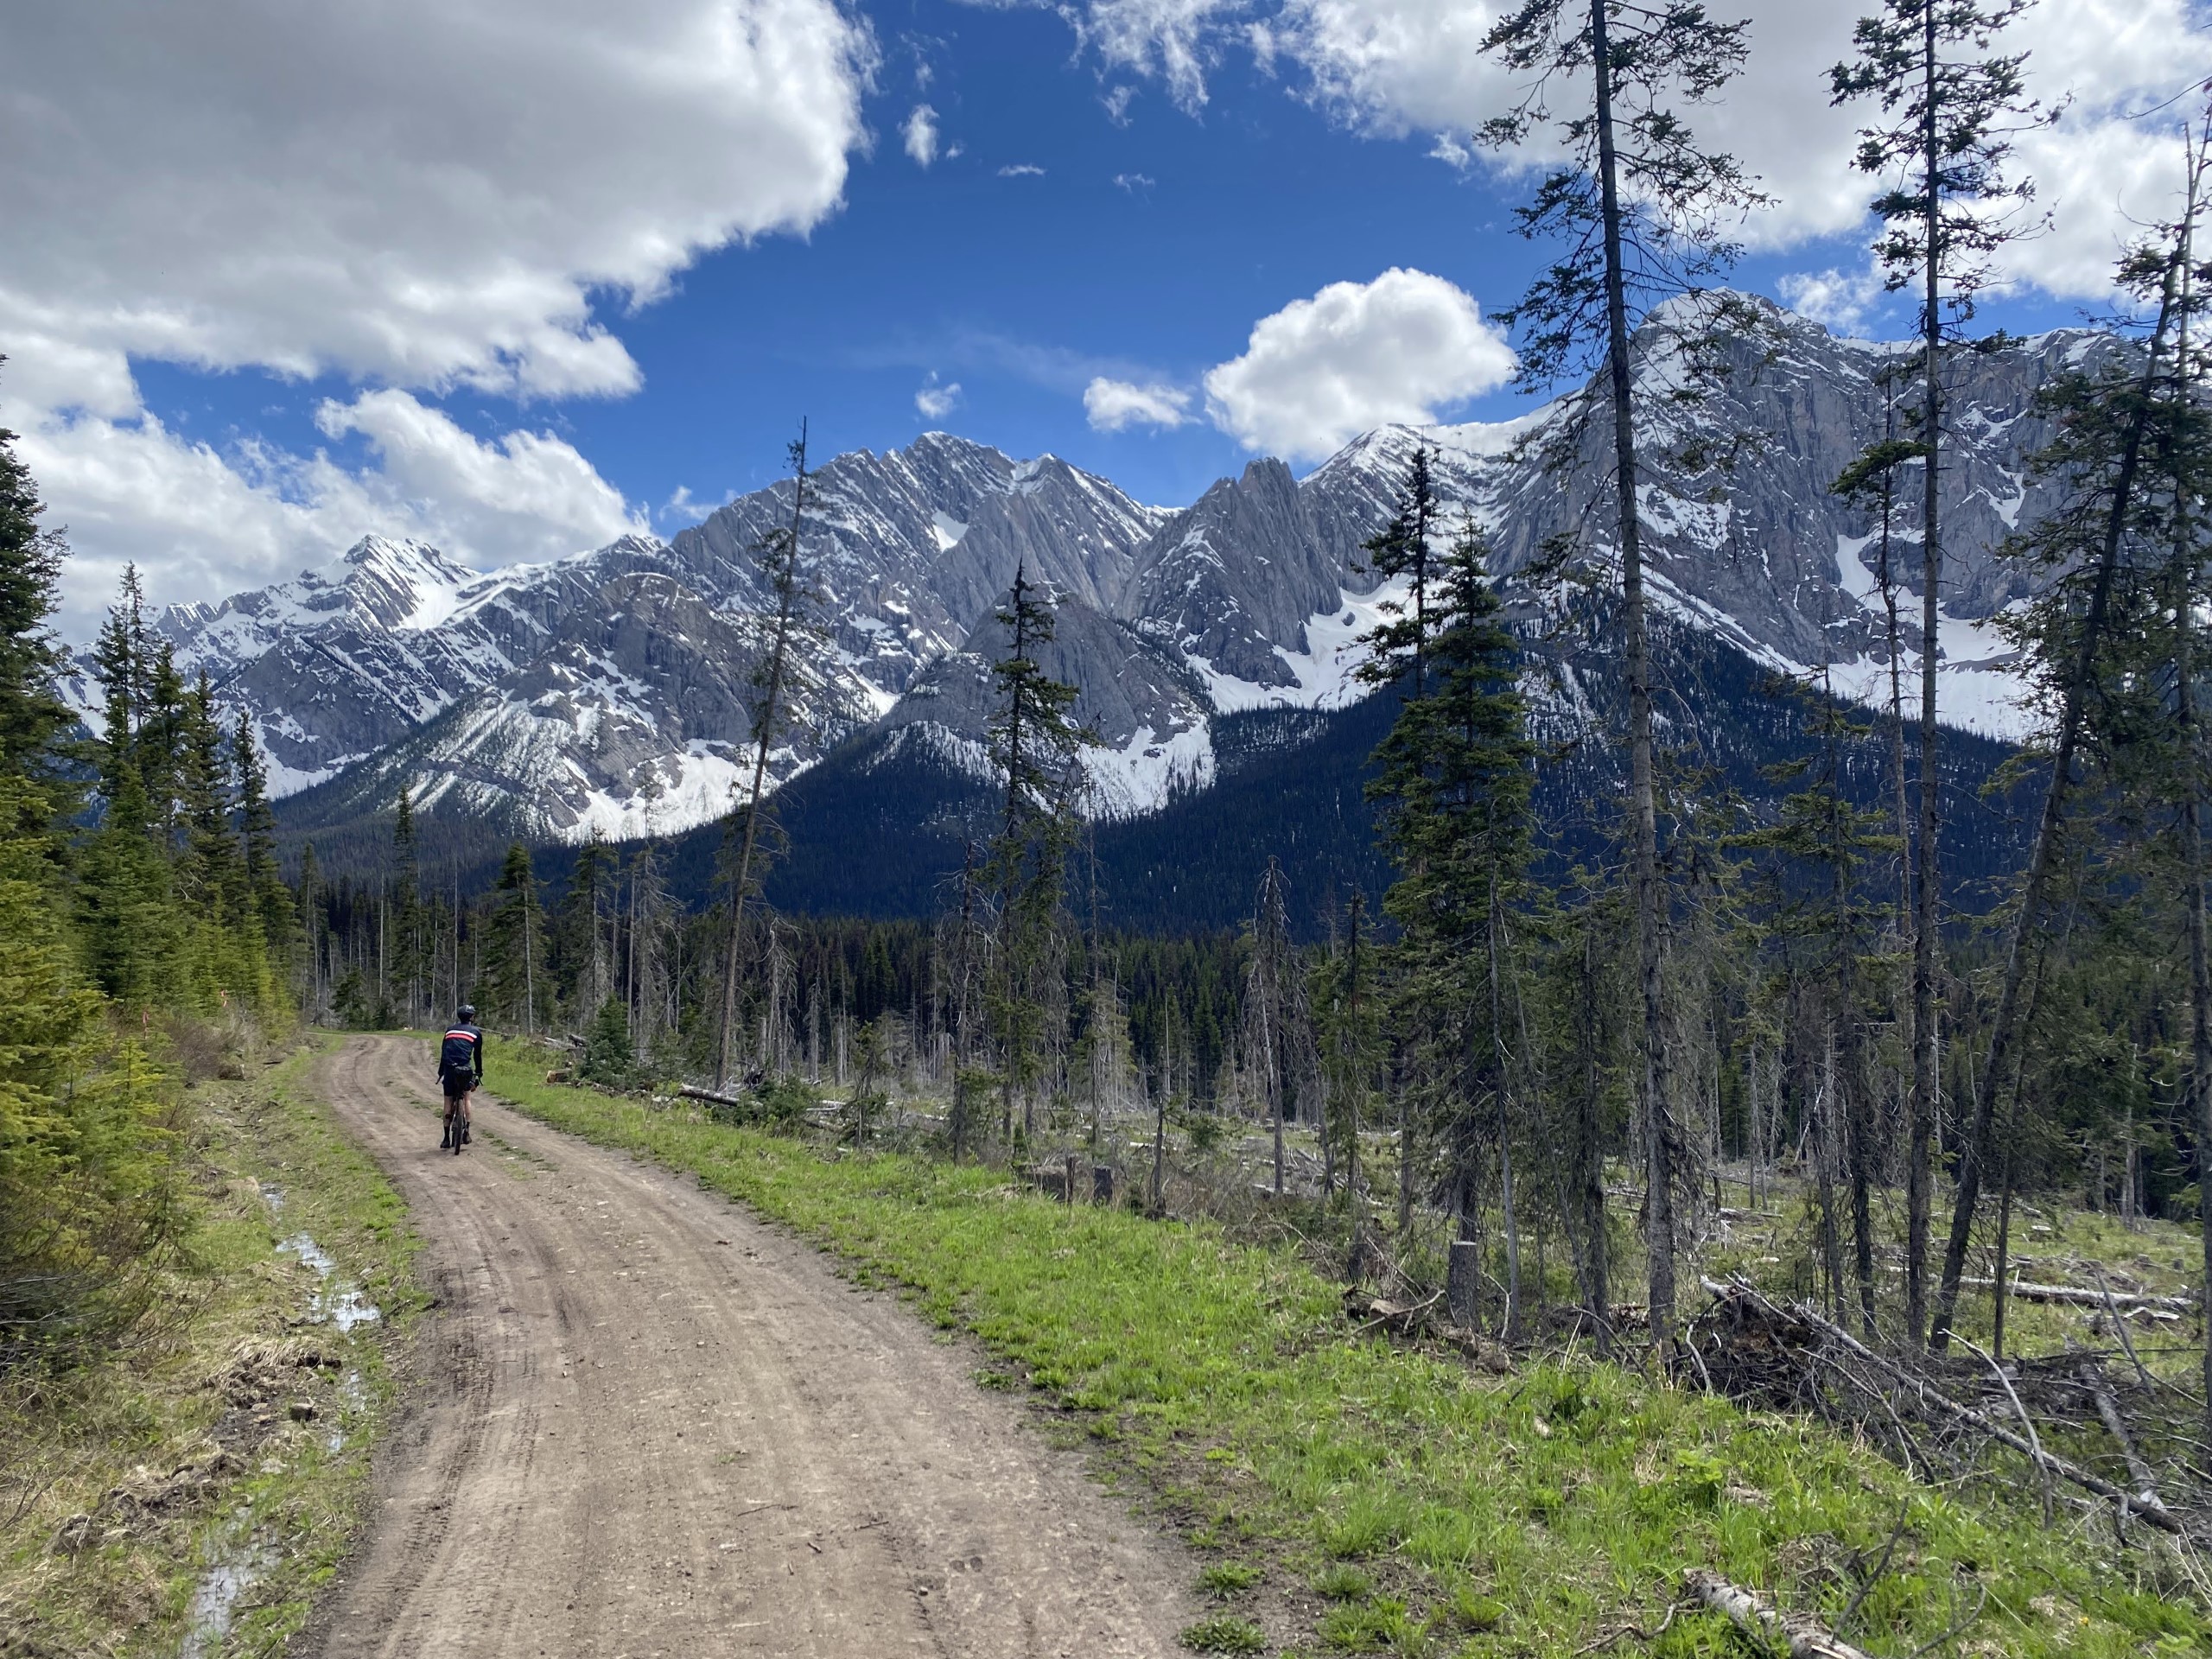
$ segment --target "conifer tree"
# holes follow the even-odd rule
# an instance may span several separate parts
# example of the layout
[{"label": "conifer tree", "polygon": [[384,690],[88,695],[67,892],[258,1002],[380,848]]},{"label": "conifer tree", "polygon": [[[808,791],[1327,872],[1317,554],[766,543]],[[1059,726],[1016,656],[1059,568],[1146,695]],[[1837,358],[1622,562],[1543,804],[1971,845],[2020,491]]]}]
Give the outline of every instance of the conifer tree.
[{"label": "conifer tree", "polygon": [[181,894],[197,915],[219,925],[234,925],[239,916],[242,882],[237,842],[232,832],[229,774],[212,686],[203,671],[186,700],[181,757],[179,801],[183,845],[179,873]]},{"label": "conifer tree", "polygon": [[1371,683],[1386,683],[1403,674],[1409,676],[1411,695],[1419,698],[1424,690],[1433,541],[1439,506],[1429,448],[1422,442],[1414,446],[1391,518],[1381,531],[1362,544],[1369,560],[1366,569],[1386,582],[1403,578],[1408,589],[1406,601],[1389,601],[1384,607],[1389,618],[1367,636],[1371,655],[1361,664],[1360,676]]},{"label": "conifer tree", "polygon": [[1096,739],[1073,718],[1077,688],[1049,677],[1036,655],[1054,636],[1052,601],[1028,578],[1021,564],[1005,607],[994,614],[1007,637],[1007,655],[992,664],[998,703],[988,726],[987,751],[1004,785],[1000,825],[985,861],[988,883],[996,905],[995,938],[988,1002],[1001,1052],[1001,1135],[1013,1134],[1014,1099],[1023,1099],[1025,1133],[1034,1109],[1029,1095],[1039,1078],[1060,919],[1066,861],[1076,842],[1075,794],[1082,781],[1080,755]]},{"label": "conifer tree", "polygon": [[1325,1130],[1341,1146],[1351,1236],[1346,1275],[1355,1286],[1363,1281],[1369,1268],[1365,1192],[1361,1135],[1375,1091],[1384,1051],[1376,966],[1376,950],[1365,913],[1365,895],[1355,886],[1349,893],[1344,931],[1313,971],[1310,998],[1317,1025],[1318,1061],[1323,1088]]},{"label": "conifer tree", "polygon": [[391,987],[402,1000],[401,1024],[412,1025],[422,1018],[428,978],[424,951],[428,942],[421,885],[418,850],[411,788],[404,782],[397,794],[392,841],[394,894],[390,922],[392,957],[391,967]]},{"label": "conifer tree", "polygon": [[1278,1198],[1284,1192],[1284,1129],[1286,1113],[1301,1080],[1314,1070],[1312,1027],[1305,982],[1290,932],[1287,887],[1279,860],[1271,856],[1261,883],[1249,931],[1250,954],[1244,1001],[1248,1063],[1257,1070],[1273,1139],[1273,1185]]},{"label": "conifer tree", "polygon": [[478,999],[487,1012],[509,1023],[521,1022],[526,1035],[534,1037],[546,989],[543,918],[533,866],[527,849],[518,842],[510,844],[493,891],[491,912],[486,921],[481,993]]},{"label": "conifer tree", "polygon": [[268,797],[266,768],[250,719],[241,709],[233,726],[231,760],[238,810],[239,838],[246,892],[267,949],[280,960],[290,956],[297,918],[290,895],[283,881],[276,849],[276,818]]},{"label": "conifer tree", "polygon": [[2000,1097],[2015,1075],[2030,985],[2040,977],[2047,928],[2058,893],[2083,728],[2104,687],[2117,624],[2122,637],[2136,634],[2145,606],[2129,602],[2143,573],[2165,573],[2158,519],[2171,500],[2149,487],[2145,474],[2175,435],[2174,420],[2193,423],[2196,413],[2178,402],[2172,334],[2177,321],[2186,232],[2177,232],[2164,246],[2138,249],[2122,266],[2122,282],[2142,296],[2155,296],[2156,318],[2140,357],[2096,374],[2074,370],[2039,391],[2039,406],[2056,418],[2058,435],[2035,466],[2069,484],[2069,502],[2018,539],[2012,552],[2056,578],[2031,608],[2022,632],[2056,703],[2050,761],[2035,841],[2009,931],[2005,965],[1985,1059],[1977,1070],[1973,1117],[1961,1148],[1954,1211],[1934,1309],[1930,1341],[1938,1351],[1946,1346],[1962,1281]]},{"label": "conifer tree", "polygon": [[55,692],[55,677],[63,658],[50,627],[67,546],[60,534],[41,525],[43,507],[29,471],[14,451],[15,433],[0,428],[0,776],[25,780],[15,798],[31,819],[6,827],[13,832],[44,830],[61,783],[55,766],[54,744],[72,722],[69,712]]},{"label": "conifer tree", "polygon": [[[1929,1154],[1936,1107],[1936,1010],[1942,906],[1937,694],[1943,553],[1941,512],[1945,351],[1974,317],[1976,296],[1992,279],[1992,256],[2022,229],[2004,210],[2029,198],[2032,187],[2006,175],[2014,132],[2037,117],[2023,90],[2024,55],[1993,53],[1995,38],[2025,10],[2030,0],[1885,0],[1854,28],[1856,57],[1830,73],[1834,101],[1873,100],[1887,124],[1863,130],[1856,166],[1885,183],[1870,206],[1884,228],[1874,246],[1892,291],[1917,287],[1923,399],[1916,441],[1923,447],[1921,701],[1913,1011],[1914,1083],[1908,1131],[1907,1332],[1916,1345],[1929,1335],[1924,1294],[1931,1197]],[[1947,1313],[1956,1287],[1943,1297]]]},{"label": "conifer tree", "polygon": [[1643,567],[1631,328],[1643,308],[1726,266],[1735,252],[1722,227],[1762,197],[1733,156],[1701,148],[1675,105],[1709,102],[1738,73],[1745,54],[1745,24],[1714,22],[1694,0],[1630,8],[1614,0],[1524,0],[1486,35],[1484,48],[1507,70],[1535,84],[1522,104],[1484,125],[1484,142],[1498,149],[1538,142],[1566,153],[1516,213],[1522,235],[1565,246],[1508,315],[1522,339],[1523,384],[1544,388],[1595,356],[1603,367],[1596,397],[1611,427],[1610,479],[1629,703],[1630,865],[1642,1020],[1637,1088],[1647,1126],[1645,1216],[1652,1333],[1663,1351],[1671,1346],[1675,1318],[1678,1131],[1673,1117],[1664,1009],[1664,951],[1669,904],[1662,888],[1652,733],[1652,681]]},{"label": "conifer tree", "polygon": [[740,844],[729,875],[729,918],[723,953],[721,1000],[715,1071],[715,1089],[728,1088],[739,1012],[738,977],[747,903],[758,878],[755,867],[762,854],[764,820],[767,813],[766,766],[790,715],[785,684],[791,673],[792,641],[804,626],[804,607],[810,596],[801,572],[802,541],[809,480],[805,423],[789,452],[794,482],[791,518],[788,530],[768,536],[757,550],[761,569],[777,603],[768,652],[757,677],[759,694],[751,710],[754,740],[753,766],[747,799],[733,810],[726,827],[725,842],[734,836]]},{"label": "conifer tree", "polygon": [[[1508,1003],[1515,1001],[1511,917],[1526,901],[1535,749],[1526,735],[1524,704],[1516,683],[1521,653],[1488,580],[1485,549],[1471,520],[1465,521],[1445,563],[1433,595],[1427,652],[1431,669],[1426,693],[1408,698],[1375,758],[1377,770],[1368,792],[1383,804],[1382,836],[1400,873],[1384,903],[1402,932],[1400,992],[1407,1046],[1433,1049],[1433,1072],[1443,1079],[1443,1128],[1451,1160],[1450,1205],[1458,1240],[1476,1243],[1482,1145],[1494,1142],[1509,1255],[1506,1328],[1517,1335],[1519,1234],[1513,1149],[1516,1119]],[[1471,1318],[1474,1284],[1459,1265],[1453,1312]],[[1454,1265],[1466,1263],[1469,1251],[1454,1251]]]}]

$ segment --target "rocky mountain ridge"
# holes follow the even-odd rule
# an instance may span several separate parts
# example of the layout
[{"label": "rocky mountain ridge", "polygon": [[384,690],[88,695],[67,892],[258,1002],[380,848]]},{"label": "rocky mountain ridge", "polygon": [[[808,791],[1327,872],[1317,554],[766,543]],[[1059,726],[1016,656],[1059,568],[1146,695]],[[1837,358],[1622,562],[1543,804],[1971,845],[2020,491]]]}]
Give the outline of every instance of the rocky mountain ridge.
[{"label": "rocky mountain ridge", "polygon": [[[938,432],[895,452],[840,454],[811,475],[803,543],[817,624],[802,641],[793,728],[772,760],[780,783],[845,741],[915,744],[978,764],[994,610],[1020,564],[1058,594],[1061,620],[1048,665],[1084,688],[1079,712],[1104,741],[1091,760],[1094,811],[1124,817],[1213,779],[1212,720],[1237,709],[1338,706],[1355,696],[1356,639],[1394,596],[1361,569],[1360,544],[1384,521],[1414,448],[1430,448],[1448,524],[1466,512],[1484,530],[1510,589],[1562,534],[1609,557],[1604,435],[1570,398],[1507,423],[1376,429],[1300,480],[1279,461],[1259,458],[1179,511],[1153,507],[1052,455],[1027,461]],[[173,607],[156,620],[188,674],[203,669],[257,724],[297,823],[337,823],[385,809],[404,782],[429,811],[461,811],[537,839],[670,833],[718,817],[743,773],[766,599],[750,550],[791,518],[789,480],[734,500],[667,543],[636,536],[546,564],[479,574],[423,545],[367,537],[336,564],[215,605]],[[1677,618],[1778,671],[1830,664],[1839,684],[1871,700],[1886,688],[1874,520],[1828,486],[1864,445],[1895,427],[1885,379],[1904,348],[1840,338],[1766,302],[1737,299],[1729,332],[1699,358],[1721,372],[1684,397],[1686,314],[1662,309],[1639,335],[1637,372],[1648,467],[1640,488],[1653,592]],[[1998,736],[2022,729],[2002,642],[1986,625],[2024,590],[1997,545],[2055,502],[2028,462],[2049,435],[2031,402],[2050,376],[2113,346],[2105,335],[2068,330],[1965,357],[1948,369],[1954,425],[1942,486],[1950,556],[1942,676],[1948,718]],[[1917,581],[1916,478],[1903,485],[1889,539],[1900,590]]]}]

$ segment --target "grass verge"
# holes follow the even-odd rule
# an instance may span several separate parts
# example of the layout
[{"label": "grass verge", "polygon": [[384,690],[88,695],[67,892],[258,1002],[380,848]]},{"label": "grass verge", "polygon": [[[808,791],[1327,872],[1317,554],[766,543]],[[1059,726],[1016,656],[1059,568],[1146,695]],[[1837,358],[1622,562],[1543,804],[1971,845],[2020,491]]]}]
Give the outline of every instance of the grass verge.
[{"label": "grass verge", "polygon": [[[1011,1376],[1076,1424],[1197,1548],[1243,1565],[1257,1560],[1300,1626],[1269,1631],[1266,1646],[1294,1652],[1574,1656],[1629,1641],[1667,1659],[1737,1650],[1716,1615],[1667,1612],[1685,1568],[1704,1566],[1839,1626],[1872,1652],[2108,1656],[2202,1652],[2212,1633],[2169,1558],[2114,1550],[2104,1529],[2045,1531],[2010,1500],[1917,1485],[1877,1456],[1799,1418],[1756,1413],[1586,1360],[1549,1359],[1503,1379],[1474,1374],[1455,1358],[1352,1335],[1334,1287],[1289,1254],[1237,1245],[1208,1225],[1152,1224],[1128,1211],[1065,1207],[1014,1191],[996,1173],[896,1154],[824,1156],[798,1142],[539,1080],[547,1060],[518,1044],[493,1043],[489,1087],[543,1122],[683,1170],[836,1253],[864,1279],[899,1285],[940,1328],[973,1332]],[[1201,1651],[1250,1651],[1257,1624],[1227,1611],[1185,1636]],[[1239,1572],[1204,1587],[1235,1596]]]},{"label": "grass verge", "polygon": [[[309,1080],[315,1052],[300,1052],[247,1083],[204,1084],[191,1096],[192,1220],[186,1253],[169,1285],[169,1312],[134,1350],[63,1376],[13,1379],[0,1392],[0,1656],[188,1654],[196,1659],[277,1653],[307,1618],[314,1594],[331,1579],[362,1516],[373,1435],[393,1393],[385,1357],[396,1327],[422,1305],[409,1271],[414,1246],[400,1199],[370,1161],[340,1136]],[[365,1303],[380,1317],[353,1324]]]}]

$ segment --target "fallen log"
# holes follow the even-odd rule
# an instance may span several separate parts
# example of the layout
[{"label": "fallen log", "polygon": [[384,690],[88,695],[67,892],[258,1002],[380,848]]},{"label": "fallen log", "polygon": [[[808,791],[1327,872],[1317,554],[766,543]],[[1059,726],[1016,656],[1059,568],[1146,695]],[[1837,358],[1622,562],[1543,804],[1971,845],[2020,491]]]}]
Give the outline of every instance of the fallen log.
[{"label": "fallen log", "polygon": [[[2184,1313],[2196,1311],[2199,1305],[2197,1299],[2109,1292],[2066,1286],[2034,1283],[2022,1281],[2008,1285],[2009,1293],[2013,1298],[2036,1303],[2073,1305],[2102,1308],[2109,1303],[2121,1309],[2145,1308]],[[1990,1288],[1994,1281],[1987,1278],[1968,1278],[1961,1281],[1973,1287]]]},{"label": "fallen log", "polygon": [[1687,1597],[1725,1616],[1763,1649],[1782,1644],[1792,1659],[1871,1659],[1863,1650],[1841,1639],[1807,1616],[1784,1613],[1772,1607],[1756,1593],[1707,1569],[1691,1569],[1683,1575]]},{"label": "fallen log", "polygon": [[686,1084],[680,1087],[677,1092],[680,1097],[738,1110],[752,1110],[755,1103],[742,1098],[722,1094]]},{"label": "fallen log", "polygon": [[[1801,1303],[1787,1315],[1820,1333],[1822,1338],[1912,1391],[1920,1403],[1944,1413],[2025,1457],[2037,1466],[2135,1514],[2173,1536],[2188,1536],[2184,1524],[2156,1500],[2133,1494],[2063,1458],[2045,1450],[1980,1411],[1949,1398],[1924,1377],[1911,1373]],[[1703,1277],[1701,1286],[1719,1300],[1748,1297],[1777,1316],[1782,1312],[1754,1288],[1743,1283],[1725,1284]]]}]

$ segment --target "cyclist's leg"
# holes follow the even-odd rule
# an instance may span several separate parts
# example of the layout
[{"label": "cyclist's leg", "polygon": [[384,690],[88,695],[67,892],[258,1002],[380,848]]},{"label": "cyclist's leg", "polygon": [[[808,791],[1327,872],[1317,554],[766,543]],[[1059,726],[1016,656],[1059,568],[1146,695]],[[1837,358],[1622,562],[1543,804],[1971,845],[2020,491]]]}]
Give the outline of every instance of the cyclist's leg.
[{"label": "cyclist's leg", "polygon": [[474,1092],[473,1089],[460,1096],[459,1103],[460,1131],[462,1145],[471,1143],[471,1104]]}]

